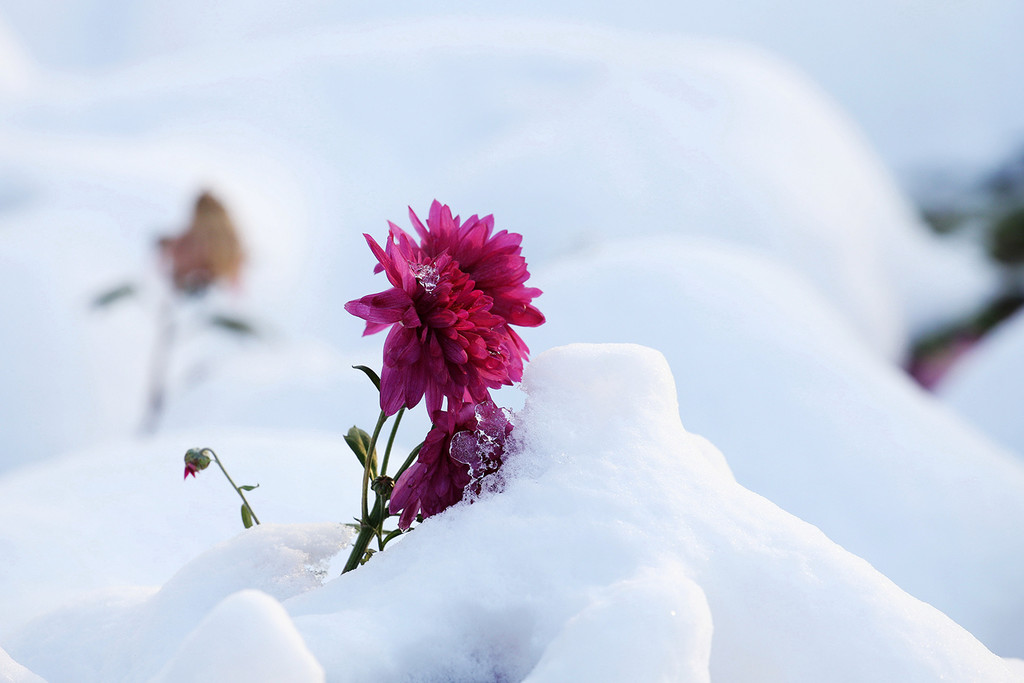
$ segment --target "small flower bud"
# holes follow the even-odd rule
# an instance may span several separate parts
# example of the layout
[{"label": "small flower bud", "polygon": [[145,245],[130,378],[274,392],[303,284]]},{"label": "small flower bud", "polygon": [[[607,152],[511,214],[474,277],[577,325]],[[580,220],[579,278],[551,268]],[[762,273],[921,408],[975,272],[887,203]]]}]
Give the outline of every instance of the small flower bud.
[{"label": "small flower bud", "polygon": [[190,475],[195,477],[196,472],[204,470],[210,465],[211,461],[210,457],[205,454],[204,449],[192,448],[187,451],[184,457],[185,465],[185,470],[184,479]]},{"label": "small flower bud", "polygon": [[383,498],[386,498],[390,496],[394,488],[394,481],[391,477],[383,476],[375,479],[372,484],[372,488],[374,492]]}]

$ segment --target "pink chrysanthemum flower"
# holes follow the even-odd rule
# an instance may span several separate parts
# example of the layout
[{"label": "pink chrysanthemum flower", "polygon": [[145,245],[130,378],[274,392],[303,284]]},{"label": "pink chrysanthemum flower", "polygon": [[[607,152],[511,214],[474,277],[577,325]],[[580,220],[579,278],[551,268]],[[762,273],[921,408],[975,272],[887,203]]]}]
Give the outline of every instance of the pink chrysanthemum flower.
[{"label": "pink chrysanthemum flower", "polygon": [[[474,214],[462,224],[448,206],[433,200],[425,226],[413,210],[409,209],[410,220],[420,237],[420,247],[426,255],[433,257],[446,252],[459,264],[459,268],[474,280],[477,288],[493,298],[492,312],[504,318],[508,324],[527,327],[540,326],[545,320],[543,314],[530,302],[542,293],[540,289],[528,287],[524,284],[529,277],[526,261],[521,252],[522,235],[504,230],[494,233],[494,216],[490,215],[480,218]],[[389,223],[393,230],[402,230],[393,223]]]},{"label": "pink chrysanthemum flower", "polygon": [[402,407],[414,407],[425,395],[428,412],[441,410],[444,397],[452,404],[487,400],[489,389],[519,381],[522,375],[522,353],[509,332],[504,319],[492,312],[493,299],[475,287],[475,283],[446,252],[432,258],[426,255],[403,233],[391,235],[385,251],[367,234],[366,240],[392,285],[391,289],[348,302],[345,306],[347,311],[367,321],[364,335],[392,327],[385,342],[380,401],[382,410],[390,416]]},{"label": "pink chrysanthemum flower", "polygon": [[434,424],[421,447],[417,460],[399,479],[392,493],[389,507],[392,514],[400,513],[399,527],[406,530],[419,513],[425,518],[438,513],[462,500],[467,490],[480,493],[482,478],[499,470],[502,461],[506,439],[512,428],[505,413],[492,402],[488,400],[475,405],[467,403],[447,411],[438,411],[432,415]]},{"label": "pink chrysanthemum flower", "polygon": [[[521,376],[522,362],[528,358],[529,348],[510,325],[529,327],[540,326],[545,320],[544,315],[530,302],[542,293],[540,289],[524,286],[529,274],[526,261],[521,252],[522,235],[504,230],[494,233],[494,218],[492,214],[481,218],[474,214],[463,223],[448,207],[434,199],[425,226],[410,206],[409,211],[410,219],[420,238],[419,248],[425,256],[433,258],[446,253],[458,264],[458,268],[472,278],[477,288],[493,300],[491,312],[505,319],[505,330],[518,352],[511,358],[515,374]],[[389,220],[391,239],[387,245],[389,251],[406,232]],[[378,265],[374,272],[381,272],[382,266]]]}]

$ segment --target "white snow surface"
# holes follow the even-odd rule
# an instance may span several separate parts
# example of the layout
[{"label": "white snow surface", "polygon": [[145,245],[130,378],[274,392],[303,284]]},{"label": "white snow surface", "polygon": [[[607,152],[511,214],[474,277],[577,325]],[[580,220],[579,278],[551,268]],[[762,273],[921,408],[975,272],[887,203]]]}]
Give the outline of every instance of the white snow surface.
[{"label": "white snow surface", "polygon": [[[134,680],[200,680],[203,672],[231,675],[224,658],[246,650],[248,659],[238,671],[268,673],[243,680],[269,680],[282,662],[295,663],[300,680],[319,680],[321,665],[330,681],[624,680],[729,681],[1017,680],[1009,665],[936,609],[906,594],[867,563],[834,544],[818,530],[736,483],[716,448],[681,428],[673,380],[663,355],[636,345],[573,345],[542,353],[528,368],[526,404],[518,419],[516,455],[510,460],[504,490],[437,516],[363,567],[321,585],[305,566],[338,549],[340,525],[265,525],[244,532],[191,561],[157,591],[136,588],[72,603],[27,625],[7,639],[11,654],[51,681]],[[166,515],[151,514],[151,522],[169,525]],[[245,648],[251,638],[266,646]]]},{"label": "white snow surface", "polygon": [[0,649],[0,682],[5,683],[42,683],[44,680],[15,661],[2,649]]},{"label": "white snow surface", "polygon": [[265,593],[249,589],[233,594],[219,603],[182,644],[177,654],[154,679],[152,683],[201,683],[211,681],[231,682],[264,681],[288,681],[292,683],[314,683],[326,681],[325,672],[309,651],[281,604]]},{"label": "white snow surface", "polygon": [[[1024,663],[993,656],[1024,656],[1024,594],[1017,570],[1024,562],[1024,447],[1018,434],[1020,319],[981,346],[941,389],[945,407],[909,383],[896,366],[911,333],[963,314],[991,291],[995,280],[976,254],[939,244],[926,234],[856,125],[812,81],[762,48],[774,46],[820,79],[829,62],[775,12],[727,3],[576,8],[528,17],[430,16],[436,7],[374,6],[355,24],[348,8],[317,2],[247,4],[244,18],[232,3],[134,4],[97,0],[64,7],[0,1],[0,485],[0,681],[275,680],[284,667],[298,680],[1024,681]],[[523,335],[535,352],[506,491],[432,519],[356,572],[338,578],[361,475],[340,434],[376,419],[374,390],[351,364],[379,365],[381,336],[359,339],[362,323],[343,312],[343,302],[385,287],[359,233],[383,237],[387,218],[405,225],[405,204],[424,214],[435,196],[463,215],[496,213],[498,228],[520,232],[548,323]],[[907,21],[921,31],[894,50],[850,50],[850,86],[889,92],[870,70],[906,76],[902,50],[926,56],[943,116],[919,116],[905,99],[854,111],[888,160],[913,161],[920,142],[876,124],[904,118],[933,139],[950,138],[952,155],[981,158],[1012,125],[971,126],[973,111],[999,118],[992,101],[1020,113],[997,85],[1022,45],[1012,27],[1021,7],[1003,0],[928,14],[900,1],[871,9],[814,4],[817,42],[845,44],[828,26],[849,26],[861,48]],[[164,287],[153,272],[153,239],[182,229],[198,188],[217,191],[242,229],[249,258],[244,284],[181,308],[167,412],[157,438],[135,438]],[[213,446],[239,483],[262,484],[249,497],[265,525],[239,534],[239,502],[215,468],[183,483],[181,454],[192,446]],[[225,310],[252,320],[261,337],[243,342],[201,330],[198,321]],[[127,279],[141,284],[140,296],[105,312],[88,309],[94,295]],[[683,14],[690,29],[749,39],[765,24],[761,47],[677,34]],[[918,43],[958,45],[974,32],[987,38],[977,51],[919,49]],[[426,425],[420,411],[405,420],[401,439],[416,443]],[[639,342],[665,354],[634,346],[555,346],[578,342]],[[518,408],[524,397],[513,388],[497,398]],[[614,19],[615,29],[576,19]],[[851,89],[831,92],[849,106]]]},{"label": "white snow surface", "polygon": [[[1024,625],[1024,598],[1015,569],[1024,553],[1024,540],[1018,531],[1024,524],[1024,467],[1018,457],[994,444],[914,385],[902,372],[879,361],[856,342],[848,327],[806,281],[762,256],[717,243],[661,240],[609,246],[537,274],[546,287],[543,303],[549,321],[530,336],[542,347],[574,340],[590,342],[636,342],[663,350],[677,379],[681,418],[688,430],[705,436],[724,451],[739,482],[823,530],[832,539],[864,558],[910,593],[940,608],[1001,654],[1020,656]],[[600,303],[586,314],[578,313],[591,301]]]},{"label": "white snow surface", "polygon": [[1024,415],[1021,410],[1024,405],[1024,314],[1019,313],[1006,321],[969,351],[937,387],[937,393],[944,402],[993,438],[1020,455],[1024,455]]}]

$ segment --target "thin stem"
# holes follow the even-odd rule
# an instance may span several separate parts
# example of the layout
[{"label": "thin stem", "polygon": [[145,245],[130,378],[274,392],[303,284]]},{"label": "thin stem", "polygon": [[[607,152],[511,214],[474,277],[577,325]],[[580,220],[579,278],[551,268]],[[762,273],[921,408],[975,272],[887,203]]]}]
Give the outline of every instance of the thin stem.
[{"label": "thin stem", "polygon": [[425,442],[422,442],[413,449],[399,470],[396,474],[395,479],[397,481],[413,462],[418,455],[421,448]]},{"label": "thin stem", "polygon": [[155,433],[165,404],[167,375],[170,357],[176,332],[174,316],[173,303],[170,298],[165,298],[161,304],[158,322],[158,330],[151,358],[150,379],[146,412],[139,430],[144,434],[150,434]]},{"label": "thin stem", "polygon": [[345,566],[343,569],[342,574],[349,572],[359,566],[361,560],[365,554],[366,550],[375,534],[374,528],[367,524],[363,524],[361,528]]},{"label": "thin stem", "polygon": [[231,485],[241,498],[252,516],[254,522],[259,526],[260,523],[253,509],[245,497],[244,493],[242,491],[235,483],[222,464],[215,452],[211,449],[207,448],[203,448],[201,452],[209,454],[220,468]]},{"label": "thin stem", "polygon": [[379,417],[366,452],[364,463],[364,471],[362,483],[362,501],[361,508],[362,514],[361,525],[369,525],[368,493],[371,465],[377,441],[383,425],[387,419],[386,413],[382,410]]},{"label": "thin stem", "polygon": [[397,413],[395,422],[393,425],[386,447],[379,474],[381,476],[386,476],[389,459],[398,428],[406,408],[404,407]]}]

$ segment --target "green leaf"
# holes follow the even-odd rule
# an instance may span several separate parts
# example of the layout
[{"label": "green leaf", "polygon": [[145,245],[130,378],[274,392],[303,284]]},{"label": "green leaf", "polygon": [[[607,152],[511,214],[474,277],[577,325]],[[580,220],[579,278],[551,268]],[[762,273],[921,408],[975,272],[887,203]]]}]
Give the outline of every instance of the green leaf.
[{"label": "green leaf", "polygon": [[372,382],[379,392],[381,387],[380,379],[376,372],[367,366],[360,365],[352,366],[352,367],[363,372]]},{"label": "green leaf", "polygon": [[259,484],[255,485],[245,485],[239,486],[239,489],[246,491],[251,491],[259,487]]},{"label": "green leaf", "polygon": [[[359,462],[361,467],[365,468],[366,464],[365,458],[371,442],[371,435],[364,431],[354,425],[343,438],[355,454]],[[377,454],[376,447],[371,455],[370,468],[371,466],[371,477],[375,479],[377,476]]]},{"label": "green leaf", "polygon": [[131,283],[126,283],[100,294],[93,300],[92,305],[95,308],[102,308],[133,295],[137,294],[137,289],[135,285]]},{"label": "green leaf", "polygon": [[247,529],[251,528],[254,524],[251,512],[249,508],[246,504],[242,504],[241,509],[241,514],[244,527]]},{"label": "green leaf", "polygon": [[251,336],[255,337],[259,336],[258,330],[248,322],[240,318],[222,314],[215,314],[210,317],[208,322],[215,327],[218,327],[226,331],[243,336]]}]

